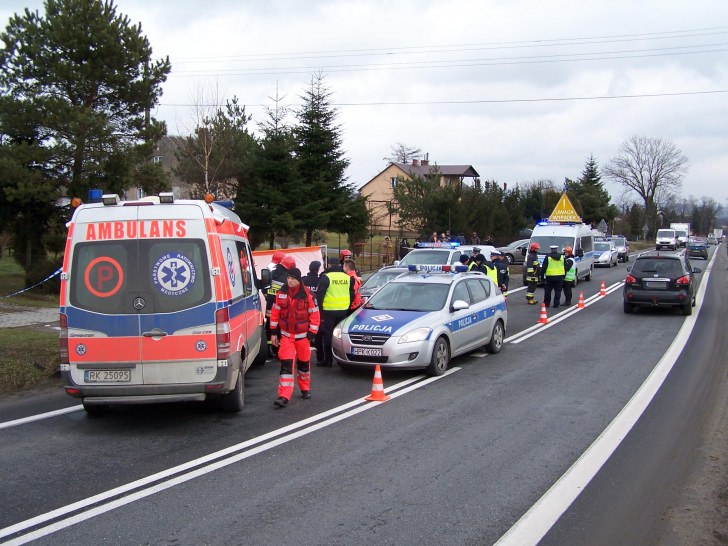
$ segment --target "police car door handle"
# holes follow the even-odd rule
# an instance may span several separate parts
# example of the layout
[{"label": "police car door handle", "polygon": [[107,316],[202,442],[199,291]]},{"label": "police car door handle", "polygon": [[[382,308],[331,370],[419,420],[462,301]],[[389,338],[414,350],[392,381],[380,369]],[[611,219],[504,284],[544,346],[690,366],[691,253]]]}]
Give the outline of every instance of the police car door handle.
[{"label": "police car door handle", "polygon": [[145,337],[162,337],[168,335],[168,333],[159,329],[160,328],[156,328],[151,331],[147,332],[144,332],[142,335]]}]

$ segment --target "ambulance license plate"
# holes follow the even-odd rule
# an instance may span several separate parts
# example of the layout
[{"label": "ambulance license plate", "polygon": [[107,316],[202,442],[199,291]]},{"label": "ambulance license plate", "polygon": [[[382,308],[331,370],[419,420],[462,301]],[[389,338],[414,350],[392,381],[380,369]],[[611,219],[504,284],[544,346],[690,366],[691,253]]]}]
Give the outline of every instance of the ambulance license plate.
[{"label": "ambulance license plate", "polygon": [[85,370],[84,375],[84,379],[86,383],[123,383],[130,382],[131,378],[131,370],[126,369],[124,370]]},{"label": "ambulance license plate", "polygon": [[382,348],[369,348],[353,347],[351,354],[359,356],[382,356]]}]

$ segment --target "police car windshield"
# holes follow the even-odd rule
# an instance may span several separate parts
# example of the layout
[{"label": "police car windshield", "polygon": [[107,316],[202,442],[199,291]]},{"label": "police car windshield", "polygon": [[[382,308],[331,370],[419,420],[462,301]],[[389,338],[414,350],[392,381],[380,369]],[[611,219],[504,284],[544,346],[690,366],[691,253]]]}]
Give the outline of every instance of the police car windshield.
[{"label": "police car windshield", "polygon": [[531,238],[531,244],[535,243],[539,244],[541,253],[548,253],[551,246],[556,245],[560,251],[566,246],[570,246],[574,247],[574,237],[556,236],[536,236]]},{"label": "police car windshield", "polygon": [[401,260],[399,265],[403,266],[407,266],[411,264],[441,265],[445,265],[449,263],[449,258],[451,253],[449,249],[436,250],[434,249],[415,249],[409,253]]},{"label": "police car windshield", "polygon": [[391,282],[378,291],[366,304],[367,308],[414,311],[429,312],[443,309],[450,288],[450,284],[435,283],[431,284],[420,282]]},{"label": "police car windshield", "polygon": [[610,244],[607,242],[595,242],[594,245],[594,249],[598,251],[606,251],[610,249]]},{"label": "police car windshield", "polygon": [[373,274],[362,286],[362,290],[379,288],[383,286],[393,279],[401,275],[404,271],[400,269],[393,269],[391,270],[381,270]]}]

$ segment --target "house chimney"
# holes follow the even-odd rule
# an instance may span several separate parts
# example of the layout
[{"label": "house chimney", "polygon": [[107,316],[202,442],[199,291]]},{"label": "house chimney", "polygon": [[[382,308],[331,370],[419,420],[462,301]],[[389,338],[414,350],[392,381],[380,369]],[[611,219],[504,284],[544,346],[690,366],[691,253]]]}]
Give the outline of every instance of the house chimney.
[{"label": "house chimney", "polygon": [[412,161],[412,165],[415,166],[419,166],[419,160],[417,159],[413,159]]},{"label": "house chimney", "polygon": [[421,165],[424,166],[428,166],[429,163],[428,159],[424,158],[421,161]]}]

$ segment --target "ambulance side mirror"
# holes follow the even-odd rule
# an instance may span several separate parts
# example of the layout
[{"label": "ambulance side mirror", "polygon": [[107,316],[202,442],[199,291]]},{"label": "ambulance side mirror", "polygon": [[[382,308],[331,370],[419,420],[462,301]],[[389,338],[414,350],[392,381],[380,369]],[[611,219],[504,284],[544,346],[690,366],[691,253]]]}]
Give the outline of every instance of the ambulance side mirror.
[{"label": "ambulance side mirror", "polygon": [[267,267],[262,269],[261,273],[261,277],[258,279],[256,275],[256,285],[258,289],[262,290],[266,290],[271,287],[272,277],[271,272]]}]

